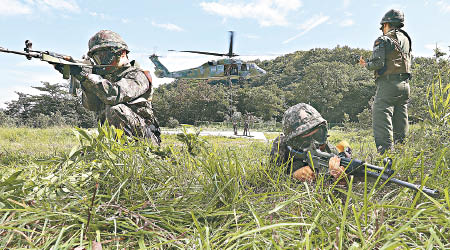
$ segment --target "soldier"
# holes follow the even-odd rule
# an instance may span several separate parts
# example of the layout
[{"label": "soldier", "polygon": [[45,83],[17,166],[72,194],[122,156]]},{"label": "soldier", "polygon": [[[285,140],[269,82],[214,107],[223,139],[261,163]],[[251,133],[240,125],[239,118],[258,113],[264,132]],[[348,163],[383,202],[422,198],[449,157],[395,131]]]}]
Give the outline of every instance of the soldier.
[{"label": "soldier", "polygon": [[[327,122],[323,119],[318,111],[308,104],[300,103],[291,107],[284,113],[283,122],[283,133],[274,140],[271,152],[271,160],[279,166],[286,163],[287,168],[285,173],[289,174],[292,173],[294,179],[305,181],[313,181],[315,178],[315,174],[311,167],[305,162],[294,158],[292,164],[287,163],[291,160],[289,151],[287,147],[290,146],[294,149],[298,150],[302,150],[311,146],[316,146],[322,151],[331,152],[331,148],[327,143]],[[340,158],[336,156],[329,160],[329,172],[334,178],[338,178],[343,174],[345,174],[343,166],[340,166]],[[351,150],[345,142],[339,144],[339,151],[345,152],[347,157],[351,157]]]},{"label": "soldier", "polygon": [[377,89],[373,106],[373,128],[376,146],[379,153],[383,154],[387,149],[391,149],[394,143],[402,143],[404,140],[408,131],[408,120],[407,105],[410,94],[409,80],[411,77],[411,40],[408,34],[402,29],[404,20],[403,12],[391,9],[385,14],[381,21],[381,29],[383,33],[374,43],[372,58],[366,62],[360,57],[360,65],[365,67],[370,70],[374,70],[376,79]]},{"label": "soldier", "polygon": [[[149,73],[140,69],[134,61],[129,61],[127,54],[129,53],[128,46],[117,33],[107,30],[101,30],[90,39],[88,44],[89,48],[88,55],[98,65],[110,65],[97,72],[92,72],[92,69],[83,67],[75,70],[77,74],[74,75],[81,83],[83,106],[89,110],[97,112],[100,122],[108,121],[108,122],[118,128],[122,128],[128,136],[133,136],[151,139],[153,143],[160,144],[160,130],[158,122],[154,115],[151,103],[152,93],[152,82]],[[61,72],[63,70],[56,66],[56,69]]]},{"label": "soldier", "polygon": [[238,130],[237,125],[238,127],[238,121],[239,121],[241,117],[241,113],[239,112],[233,112],[232,116],[231,117],[232,122],[233,126],[233,129],[234,135],[237,135],[238,131],[236,130]]},{"label": "soldier", "polygon": [[249,136],[249,114],[246,114],[244,117],[244,130],[243,135],[245,136]]}]

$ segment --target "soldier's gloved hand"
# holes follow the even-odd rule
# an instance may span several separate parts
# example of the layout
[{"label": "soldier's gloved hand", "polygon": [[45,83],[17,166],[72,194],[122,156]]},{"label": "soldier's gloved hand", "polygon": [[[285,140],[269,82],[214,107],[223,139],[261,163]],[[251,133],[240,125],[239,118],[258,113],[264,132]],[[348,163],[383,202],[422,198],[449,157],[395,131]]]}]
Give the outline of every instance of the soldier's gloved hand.
[{"label": "soldier's gloved hand", "polygon": [[351,158],[352,156],[352,150],[348,142],[344,140],[341,140],[336,146],[337,149],[339,153],[338,155],[341,156],[348,158]]},{"label": "soldier's gloved hand", "polygon": [[54,67],[59,73],[63,74],[63,65],[61,64],[54,64]]},{"label": "soldier's gloved hand", "polygon": [[293,177],[298,180],[303,181],[307,181],[312,182],[315,178],[315,174],[313,170],[308,165],[297,170],[293,173]]},{"label": "soldier's gloved hand", "polygon": [[345,170],[343,166],[340,166],[340,158],[337,156],[333,156],[329,161],[329,171],[332,176],[336,179],[337,179],[342,176],[343,177],[345,177]]},{"label": "soldier's gloved hand", "polygon": [[70,68],[70,72],[72,76],[73,76],[80,81],[86,80],[85,79],[88,75],[92,73],[92,68],[88,67],[78,66],[71,66]]}]

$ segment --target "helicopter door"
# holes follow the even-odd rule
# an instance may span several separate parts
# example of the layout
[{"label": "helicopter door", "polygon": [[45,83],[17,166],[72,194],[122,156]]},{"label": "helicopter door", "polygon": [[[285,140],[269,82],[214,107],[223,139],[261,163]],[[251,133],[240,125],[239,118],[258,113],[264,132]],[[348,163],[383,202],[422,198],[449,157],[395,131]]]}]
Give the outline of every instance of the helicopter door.
[{"label": "helicopter door", "polygon": [[225,66],[224,64],[225,68],[224,75],[227,76],[234,75],[238,75],[238,65],[236,64],[226,64]]},{"label": "helicopter door", "polygon": [[236,64],[231,64],[231,75],[238,75],[238,65]]},{"label": "helicopter door", "polygon": [[224,64],[224,75],[227,76],[231,75],[231,66],[230,64],[226,64],[225,66]]}]

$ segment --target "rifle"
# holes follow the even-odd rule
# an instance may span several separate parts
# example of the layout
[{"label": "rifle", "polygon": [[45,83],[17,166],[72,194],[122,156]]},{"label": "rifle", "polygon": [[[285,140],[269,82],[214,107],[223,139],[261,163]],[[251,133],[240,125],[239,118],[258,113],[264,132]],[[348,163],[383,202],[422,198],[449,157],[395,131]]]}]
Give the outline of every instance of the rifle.
[{"label": "rifle", "polygon": [[356,54],[351,54],[350,57],[351,57],[350,59],[352,64],[359,64],[361,56],[362,55]]},{"label": "rifle", "polygon": [[76,60],[70,56],[48,51],[38,51],[32,49],[32,42],[26,39],[25,44],[24,52],[20,51],[16,51],[10,50],[0,47],[0,52],[23,55],[29,60],[33,58],[37,58],[41,60],[49,63],[53,65],[61,65],[62,69],[63,79],[70,79],[69,88],[69,93],[76,97],[77,91],[80,87],[80,82],[73,76],[74,74],[72,69],[76,67],[78,68],[85,67],[95,69],[104,69],[112,65],[94,65],[89,57],[84,57],[83,60]]},{"label": "rifle", "polygon": [[[437,190],[428,188],[424,186],[418,185],[397,179],[392,177],[394,170],[392,170],[392,158],[386,158],[382,161],[385,167],[381,167],[367,163],[361,160],[348,158],[341,154],[339,154],[340,161],[340,165],[345,167],[345,174],[352,175],[363,176],[367,173],[367,176],[375,179],[379,178],[385,181],[397,184],[417,191],[420,190],[424,193],[430,196],[435,197],[439,196],[439,191]],[[294,150],[292,147],[288,146],[288,150],[293,154],[294,158],[298,158],[307,162],[310,166],[321,169],[328,168],[329,160],[335,155],[312,148],[301,151]]]}]

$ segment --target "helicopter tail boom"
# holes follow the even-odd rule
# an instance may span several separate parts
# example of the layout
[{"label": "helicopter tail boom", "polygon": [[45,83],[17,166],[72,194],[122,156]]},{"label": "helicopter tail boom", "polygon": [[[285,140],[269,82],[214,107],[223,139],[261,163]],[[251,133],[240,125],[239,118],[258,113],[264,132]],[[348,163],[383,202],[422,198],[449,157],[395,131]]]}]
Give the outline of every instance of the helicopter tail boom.
[{"label": "helicopter tail boom", "polygon": [[152,61],[156,68],[155,75],[160,78],[163,77],[171,77],[171,73],[169,71],[159,60],[157,55],[154,54],[149,57],[151,61]]}]

